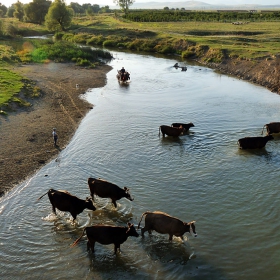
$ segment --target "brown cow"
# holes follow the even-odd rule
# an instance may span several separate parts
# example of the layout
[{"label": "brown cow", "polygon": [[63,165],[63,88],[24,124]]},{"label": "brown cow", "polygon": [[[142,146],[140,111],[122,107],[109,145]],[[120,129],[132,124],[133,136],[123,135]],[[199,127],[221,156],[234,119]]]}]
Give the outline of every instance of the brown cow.
[{"label": "brown cow", "polygon": [[107,181],[102,179],[88,178],[88,184],[90,191],[92,199],[94,200],[94,194],[100,197],[105,198],[111,198],[112,202],[113,203],[115,207],[117,207],[116,200],[118,200],[124,197],[133,202],[133,198],[131,196],[127,187],[124,187],[124,189],[122,189],[116,185]]},{"label": "brown cow", "polygon": [[268,135],[269,135],[273,133],[279,133],[280,131],[280,122],[272,122],[268,124],[265,124],[263,128],[262,133],[263,135],[263,131],[266,126],[267,134]]},{"label": "brown cow", "polygon": [[95,211],[96,209],[91,198],[86,198],[86,200],[84,200],[80,199],[75,196],[71,195],[68,191],[62,190],[56,191],[58,190],[51,189],[50,190],[39,198],[37,199],[40,200],[44,195],[48,194],[49,199],[52,205],[53,212],[56,214],[56,208],[62,211],[70,212],[73,218],[73,222],[76,219],[77,215],[83,212],[83,210],[87,208],[87,209]]},{"label": "brown cow", "polygon": [[88,240],[87,245],[87,250],[89,250],[89,248],[94,252],[95,241],[103,245],[114,244],[114,252],[117,253],[118,248],[120,252],[120,244],[122,244],[126,241],[129,236],[133,236],[138,237],[139,235],[136,231],[136,230],[133,224],[129,223],[128,222],[127,227],[113,226],[100,224],[89,227],[87,227],[83,230],[82,234],[70,247],[74,247],[79,241],[82,237],[84,233],[85,230],[87,235]]},{"label": "brown cow", "polygon": [[178,127],[173,127],[165,125],[161,125],[159,128],[159,136],[160,134],[160,130],[162,133],[164,138],[165,136],[165,134],[169,136],[177,137],[181,135],[184,131],[185,129],[181,126],[177,128]]},{"label": "brown cow", "polygon": [[184,123],[172,123],[171,126],[174,127],[178,127],[182,126],[185,130],[186,131],[188,131],[190,127],[194,127],[194,124],[192,123],[186,123],[188,124]]},{"label": "brown cow", "polygon": [[274,139],[272,135],[268,135],[264,137],[247,137],[239,139],[238,142],[240,149],[259,149],[264,148],[267,142],[273,139]]},{"label": "brown cow", "polygon": [[183,235],[186,231],[187,232],[191,233],[191,231],[193,232],[195,237],[197,236],[195,229],[194,221],[187,223],[184,222],[175,217],[173,217],[163,212],[156,211],[154,212],[144,212],[141,217],[140,221],[138,225],[138,230],[143,217],[145,214],[145,227],[141,229],[141,234],[143,238],[146,231],[148,231],[150,235],[153,229],[154,230],[159,233],[164,234],[169,234],[169,240],[172,240],[173,235],[180,237],[183,241]]}]

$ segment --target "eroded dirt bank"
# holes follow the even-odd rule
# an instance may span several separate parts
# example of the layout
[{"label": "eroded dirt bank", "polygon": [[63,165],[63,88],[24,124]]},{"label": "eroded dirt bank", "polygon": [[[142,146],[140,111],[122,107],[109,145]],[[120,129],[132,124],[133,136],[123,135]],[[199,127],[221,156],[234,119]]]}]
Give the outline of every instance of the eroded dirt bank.
[{"label": "eroded dirt bank", "polygon": [[[280,55],[272,59],[263,60],[257,61],[239,60],[235,60],[225,59],[222,63],[218,64],[209,63],[205,65],[215,69],[216,69],[222,73],[232,75],[240,78],[241,79],[249,81],[260,85],[265,87],[271,91],[280,94]],[[204,63],[201,60],[200,63]]]}]

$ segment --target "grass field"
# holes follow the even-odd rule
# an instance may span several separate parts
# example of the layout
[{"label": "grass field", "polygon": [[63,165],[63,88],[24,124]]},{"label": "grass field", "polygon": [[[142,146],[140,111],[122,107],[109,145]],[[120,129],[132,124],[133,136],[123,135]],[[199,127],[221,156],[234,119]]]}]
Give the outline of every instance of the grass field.
[{"label": "grass field", "polygon": [[181,39],[193,42],[197,45],[204,45],[214,49],[225,49],[233,56],[252,58],[260,58],[271,55],[274,55],[280,52],[280,22],[253,22],[246,24],[235,25],[231,23],[207,22],[154,22],[149,23],[129,22],[117,19],[112,15],[99,15],[92,18],[74,18],[76,32],[79,28],[83,32],[97,34],[113,38],[118,37],[127,38],[131,40],[136,39],[145,39],[156,40],[168,43]]}]

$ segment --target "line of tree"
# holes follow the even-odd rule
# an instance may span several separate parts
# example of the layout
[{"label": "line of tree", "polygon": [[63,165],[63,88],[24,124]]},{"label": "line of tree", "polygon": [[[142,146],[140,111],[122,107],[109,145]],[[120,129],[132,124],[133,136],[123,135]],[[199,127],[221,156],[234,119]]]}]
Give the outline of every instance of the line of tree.
[{"label": "line of tree", "polygon": [[[52,2],[51,0],[34,0],[27,4],[23,4],[22,2],[18,1],[12,4],[9,8],[4,5],[0,4],[0,17],[14,17],[22,21],[38,24],[42,25],[45,21],[45,18],[51,5],[56,1]],[[80,15],[78,16],[85,15],[93,15],[96,13],[106,13],[111,12],[108,6],[101,7],[97,4],[85,4],[81,5],[76,2],[72,2],[67,6],[64,0],[59,1],[64,3],[66,7],[71,10],[71,16]]]},{"label": "line of tree", "polygon": [[217,12],[209,12],[193,11],[173,10],[165,9],[163,10],[131,10],[122,17],[126,19],[137,22],[167,22],[190,21],[226,21],[224,22],[233,21],[269,21],[280,20],[280,11],[270,12],[233,12],[229,11]]}]

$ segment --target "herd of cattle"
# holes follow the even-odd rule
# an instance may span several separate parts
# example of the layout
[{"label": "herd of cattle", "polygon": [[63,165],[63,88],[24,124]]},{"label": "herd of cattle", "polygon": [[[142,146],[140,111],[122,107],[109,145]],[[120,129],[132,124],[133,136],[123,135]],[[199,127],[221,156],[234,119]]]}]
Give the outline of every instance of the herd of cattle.
[{"label": "herd of cattle", "polygon": [[[266,124],[263,126],[262,133],[263,135],[263,131],[265,127],[267,131],[267,135],[263,137],[261,136],[251,137],[247,137],[239,139],[238,142],[240,149],[259,149],[264,148],[267,142],[274,139],[272,135],[270,134],[276,133],[280,133],[280,122],[273,122]],[[177,137],[184,133],[188,131],[190,127],[194,127],[194,123],[186,123],[188,124],[180,123],[172,123],[171,126],[165,125],[161,125],[159,128],[159,135],[161,130],[161,132],[163,136],[167,135],[170,136]]]},{"label": "herd of cattle", "polygon": [[[88,178],[88,183],[91,197],[88,197],[84,200],[77,197],[64,190],[57,190],[51,189],[46,193],[41,196],[38,200],[47,194],[51,203],[53,212],[56,214],[56,209],[63,211],[70,212],[74,221],[78,214],[82,213],[86,208],[95,212],[94,199],[94,195],[104,198],[110,198],[116,209],[117,207],[117,200],[124,198],[134,201],[127,187],[121,188],[114,184],[102,179]],[[120,249],[120,245],[124,243],[130,235],[138,238],[139,234],[133,224],[129,223],[125,227],[100,224],[94,225],[89,227],[85,227],[81,235],[71,246],[75,246],[86,232],[87,238],[87,249],[94,251],[95,242],[105,245],[110,244],[114,244],[114,248],[115,254]],[[139,230],[143,216],[145,216],[145,226],[141,230],[142,238],[147,230],[151,234],[153,230],[162,234],[168,234],[171,241],[174,236],[180,237],[183,241],[183,235],[187,232],[196,236],[195,226],[193,221],[187,223],[182,221],[163,212],[156,211],[154,212],[144,212],[142,215],[138,225]],[[246,137],[238,140],[239,147],[242,149],[256,149],[265,147],[266,142],[273,139],[271,134],[280,132],[280,122],[273,122],[268,124],[264,125],[262,132],[266,127],[267,135],[263,137]],[[193,123],[183,124],[185,123],[172,123],[171,126],[163,125],[159,126],[159,133],[170,136],[177,137],[186,132],[192,127],[194,127]]]},{"label": "herd of cattle", "polygon": [[[88,178],[88,184],[91,196],[83,200],[75,196],[64,190],[57,190],[51,189],[40,197],[37,199],[39,200],[47,194],[51,203],[53,212],[56,214],[56,209],[68,212],[72,215],[74,221],[78,214],[82,213],[85,208],[93,211],[97,210],[93,203],[94,201],[94,195],[104,198],[110,198],[114,206],[117,207],[116,201],[125,198],[131,201],[134,201],[127,187],[121,188],[114,184],[102,179]],[[139,235],[133,224],[128,223],[126,227],[99,224],[89,227],[85,227],[81,235],[71,246],[72,247],[76,245],[83,236],[85,231],[88,239],[87,245],[87,249],[94,251],[95,242],[105,245],[110,244],[114,244],[114,251],[120,250],[120,245],[126,241],[129,236],[139,237]],[[147,230],[151,234],[152,230],[162,234],[169,234],[169,240],[172,240],[173,235],[180,237],[183,241],[183,235],[187,232],[192,233],[197,236],[195,229],[194,221],[187,223],[182,221],[163,212],[156,211],[154,212],[144,212],[141,217],[138,227],[139,230],[143,216],[145,216],[145,226],[141,230],[142,238]]]}]

